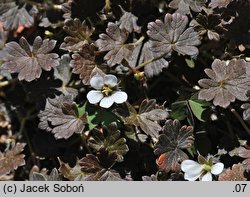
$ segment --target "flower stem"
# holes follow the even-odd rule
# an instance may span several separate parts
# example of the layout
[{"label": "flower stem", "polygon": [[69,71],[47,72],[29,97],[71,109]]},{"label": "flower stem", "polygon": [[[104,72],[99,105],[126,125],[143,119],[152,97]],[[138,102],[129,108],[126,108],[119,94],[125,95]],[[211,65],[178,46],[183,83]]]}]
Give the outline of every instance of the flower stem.
[{"label": "flower stem", "polygon": [[239,114],[234,108],[230,107],[229,108],[230,110],[239,121],[247,133],[250,135],[250,130],[244,121]]}]

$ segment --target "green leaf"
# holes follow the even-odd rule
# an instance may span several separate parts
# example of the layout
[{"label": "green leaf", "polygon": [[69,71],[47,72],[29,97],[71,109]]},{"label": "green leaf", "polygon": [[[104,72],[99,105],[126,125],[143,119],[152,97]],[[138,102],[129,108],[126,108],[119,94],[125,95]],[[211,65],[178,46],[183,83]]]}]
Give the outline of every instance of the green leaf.
[{"label": "green leaf", "polygon": [[208,108],[208,106],[212,105],[208,102],[203,100],[194,99],[190,99],[189,101],[188,99],[188,103],[195,117],[199,120],[204,122],[206,121],[203,115],[203,114]]},{"label": "green leaf", "polygon": [[97,106],[91,105],[87,102],[85,102],[83,106],[78,106],[78,111],[79,115],[86,113],[88,114],[87,119],[88,126],[90,130],[94,129],[98,124],[102,124],[106,126],[108,126],[110,123],[115,122],[119,125],[118,118],[115,114],[110,111],[106,109],[101,109]]},{"label": "green leaf", "polygon": [[186,103],[188,102],[184,101],[178,101],[174,103],[172,103],[171,107],[170,118],[174,119],[183,120],[187,117],[187,110]]},{"label": "green leaf", "polygon": [[195,63],[194,63],[193,59],[185,59],[185,60],[187,64],[190,68],[194,68],[195,67]]}]

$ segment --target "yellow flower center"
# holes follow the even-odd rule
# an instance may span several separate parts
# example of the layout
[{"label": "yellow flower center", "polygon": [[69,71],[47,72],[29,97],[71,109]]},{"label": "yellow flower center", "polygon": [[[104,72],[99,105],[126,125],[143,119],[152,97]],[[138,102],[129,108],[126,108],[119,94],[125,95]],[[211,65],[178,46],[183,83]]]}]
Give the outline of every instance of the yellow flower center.
[{"label": "yellow flower center", "polygon": [[106,96],[108,96],[112,95],[112,93],[114,89],[114,87],[111,87],[107,85],[104,85],[102,88],[101,92]]},{"label": "yellow flower center", "polygon": [[210,172],[212,168],[213,167],[207,164],[203,164],[202,167],[203,167],[203,171],[208,172]]}]

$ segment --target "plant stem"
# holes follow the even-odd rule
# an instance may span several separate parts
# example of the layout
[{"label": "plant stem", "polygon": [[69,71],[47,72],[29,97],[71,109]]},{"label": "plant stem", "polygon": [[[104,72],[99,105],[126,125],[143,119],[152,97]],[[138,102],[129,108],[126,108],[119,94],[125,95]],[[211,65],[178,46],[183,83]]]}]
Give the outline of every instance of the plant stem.
[{"label": "plant stem", "polygon": [[145,38],[146,37],[142,36],[134,43],[132,44],[135,46],[136,46],[142,43]]},{"label": "plant stem", "polygon": [[239,121],[247,133],[250,135],[250,130],[244,121],[239,114],[234,108],[230,107],[229,108],[230,110]]},{"label": "plant stem", "polygon": [[[165,53],[160,56],[149,60],[140,64],[136,67],[135,68],[136,71],[138,72],[139,69],[149,64],[162,58],[166,55]],[[131,74],[131,71],[129,71],[128,74]]]}]

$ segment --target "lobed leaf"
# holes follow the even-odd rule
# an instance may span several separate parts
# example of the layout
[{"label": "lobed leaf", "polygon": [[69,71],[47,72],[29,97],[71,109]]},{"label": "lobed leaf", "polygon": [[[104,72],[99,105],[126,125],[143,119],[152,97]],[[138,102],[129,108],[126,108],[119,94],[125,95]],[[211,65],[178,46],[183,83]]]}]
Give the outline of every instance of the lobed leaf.
[{"label": "lobed leaf", "polygon": [[191,126],[185,126],[187,125],[182,126],[178,120],[167,120],[163,128],[163,130],[158,139],[158,142],[155,144],[155,148],[154,152],[156,155],[160,155],[158,159],[157,158],[157,163],[161,171],[162,170],[163,170],[167,172],[171,171],[178,172],[180,171],[180,163],[185,160],[189,158],[188,157],[186,153],[182,151],[182,149],[186,149],[191,147],[194,141],[193,132],[193,127]]},{"label": "lobed leaf", "polygon": [[174,14],[166,14],[164,19],[164,23],[160,20],[157,19],[155,22],[150,22],[148,25],[148,29],[147,33],[150,38],[150,49],[154,52],[158,54],[158,56],[162,55],[166,56],[170,56],[173,51],[175,51],[183,55],[187,55],[194,56],[198,55],[198,50],[196,46],[200,44],[199,35],[198,33],[194,31],[193,26],[186,29],[187,23],[188,25],[188,20],[187,16],[176,13]]},{"label": "lobed leaf", "polygon": [[205,69],[206,74],[211,78],[209,79],[202,79],[198,81],[199,84],[202,88],[199,93],[198,98],[204,100],[209,101],[213,100],[213,104],[217,106],[217,105],[225,108],[230,105],[229,104],[237,99],[243,101],[245,101],[249,98],[245,95],[250,88],[250,77],[246,73],[246,63],[244,60],[240,60],[232,59],[228,64],[224,61],[216,59],[212,64],[212,69]]},{"label": "lobed leaf", "polygon": [[88,141],[89,146],[98,151],[103,148],[108,151],[109,154],[115,153],[117,156],[117,161],[119,162],[123,161],[123,155],[125,155],[129,150],[127,145],[126,144],[126,139],[122,137],[120,137],[121,134],[119,130],[117,130],[117,124],[114,122],[107,127],[104,127],[102,131],[102,133],[100,130],[94,129],[91,134],[91,138]]},{"label": "lobed leaf", "polygon": [[39,36],[34,39],[33,46],[30,46],[26,39],[24,37],[20,38],[19,43],[14,42],[10,42],[6,44],[4,49],[7,54],[3,59],[5,63],[1,67],[1,69],[5,69],[12,73],[18,73],[18,80],[25,80],[29,82],[41,77],[42,69],[46,71],[50,71],[52,67],[55,67],[59,65],[58,54],[54,53],[50,53],[54,48],[56,44],[56,41],[47,39],[44,40]]},{"label": "lobed leaf", "polygon": [[218,180],[221,181],[245,181],[247,180],[244,175],[245,168],[244,168],[242,164],[233,164],[232,169],[230,169],[230,168],[225,171],[219,175]]},{"label": "lobed leaf", "polygon": [[76,74],[79,74],[80,78],[82,81],[84,85],[90,85],[90,80],[94,75],[98,74],[102,76],[104,76],[105,75],[104,70],[105,72],[105,67],[103,66],[97,66],[95,62],[95,55],[96,47],[93,45],[84,45],[81,50],[77,53],[75,53],[72,55],[72,59],[70,63],[70,65],[73,69],[72,72]]},{"label": "lobed leaf", "polygon": [[169,115],[167,111],[161,108],[156,105],[156,100],[154,99],[149,100],[145,99],[146,100],[143,100],[139,108],[138,114],[134,107],[132,106],[127,102],[125,107],[115,110],[115,113],[123,120],[125,124],[133,125],[139,127],[148,135],[154,138],[158,138],[159,132],[162,128],[157,121],[163,120],[167,118]]},{"label": "lobed leaf", "polygon": [[205,5],[206,1],[207,0],[174,0],[170,2],[169,7],[174,9],[178,9],[177,10],[176,12],[184,15],[187,14],[191,14],[190,9],[195,12],[201,12],[204,5]]},{"label": "lobed leaf", "polygon": [[46,102],[45,110],[40,112],[38,115],[39,119],[40,117],[40,122],[38,126],[39,128],[53,133],[56,139],[60,139],[62,138],[67,139],[75,133],[79,133],[83,132],[84,129],[87,122],[87,117],[86,113],[79,115],[77,107],[71,95],[59,95],[61,96],[57,96],[53,99],[48,98]]},{"label": "lobed leaf", "polygon": [[86,23],[86,21],[81,22],[80,19],[77,18],[73,19],[66,19],[64,23],[64,27],[63,28],[66,33],[70,35],[64,38],[64,42],[61,44],[60,48],[66,50],[70,52],[73,52],[81,50],[84,45],[89,43],[90,39],[91,36],[94,31],[94,29],[93,27],[89,27]]},{"label": "lobed leaf", "polygon": [[121,63],[123,59],[128,59],[132,53],[133,46],[125,43],[127,40],[128,36],[128,32],[124,29],[120,29],[117,25],[111,22],[109,22],[106,30],[107,34],[100,34],[98,39],[95,43],[99,50],[100,51],[108,51],[108,53],[104,56],[104,60],[106,60],[109,66],[113,66]]},{"label": "lobed leaf", "polygon": [[4,152],[0,152],[0,176],[8,174],[10,171],[15,170],[20,166],[21,166],[25,165],[25,161],[24,159],[25,155],[20,153],[23,151],[25,144],[17,143],[16,144],[15,143],[11,149]]}]

